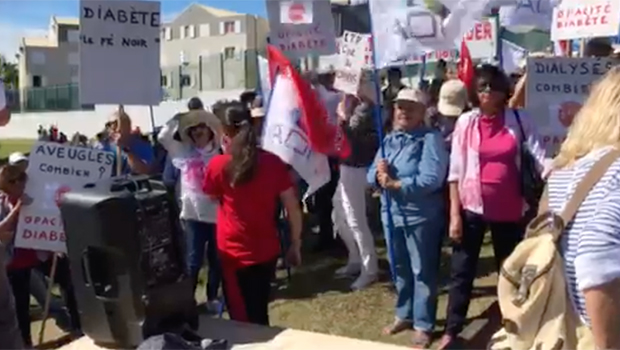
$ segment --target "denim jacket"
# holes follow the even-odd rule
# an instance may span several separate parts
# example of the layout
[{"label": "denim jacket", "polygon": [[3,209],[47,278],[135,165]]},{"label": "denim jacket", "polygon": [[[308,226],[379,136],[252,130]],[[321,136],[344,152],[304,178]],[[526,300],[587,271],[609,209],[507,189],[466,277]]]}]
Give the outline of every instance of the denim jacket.
[{"label": "denim jacket", "polygon": [[389,190],[390,203],[386,202],[385,196],[381,196],[383,222],[386,222],[388,207],[392,215],[393,222],[395,227],[407,226],[435,219],[444,212],[445,204],[445,197],[442,190],[447,174],[449,155],[445,147],[445,143],[441,133],[427,126],[423,126],[411,132],[393,131],[383,139],[385,158],[379,150],[367,174],[367,180],[372,186],[379,187],[376,177],[377,163],[384,157],[390,164],[390,175],[393,179],[401,181],[401,188],[397,191]]}]

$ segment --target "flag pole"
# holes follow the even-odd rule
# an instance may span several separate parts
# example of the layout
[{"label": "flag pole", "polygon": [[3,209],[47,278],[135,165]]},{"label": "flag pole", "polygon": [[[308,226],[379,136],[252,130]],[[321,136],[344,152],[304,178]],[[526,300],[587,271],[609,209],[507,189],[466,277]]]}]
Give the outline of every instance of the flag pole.
[{"label": "flag pole", "polygon": [[[386,157],[385,149],[383,143],[384,134],[383,129],[383,123],[381,101],[382,101],[379,71],[377,67],[377,54],[373,26],[373,22],[371,19],[370,24],[370,28],[372,48],[373,81],[375,86],[375,97],[374,112],[375,122],[379,139],[379,148],[381,156],[384,160]],[[387,208],[387,232],[385,232],[387,253],[390,266],[390,271],[393,283],[396,281],[395,264],[392,245],[393,240],[394,224],[391,212],[391,199],[387,191],[382,191],[382,195],[384,198]],[[384,103],[389,103],[392,101],[384,101]]]}]

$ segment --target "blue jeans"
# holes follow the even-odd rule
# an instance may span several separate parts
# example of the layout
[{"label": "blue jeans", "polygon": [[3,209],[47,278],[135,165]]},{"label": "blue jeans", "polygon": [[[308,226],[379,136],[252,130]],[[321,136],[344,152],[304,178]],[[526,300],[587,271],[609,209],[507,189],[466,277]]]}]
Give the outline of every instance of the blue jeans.
[{"label": "blue jeans", "polygon": [[441,244],[444,233],[444,220],[439,217],[432,219],[428,219],[421,223],[393,229],[391,243],[386,224],[384,229],[386,233],[386,242],[393,253],[395,275],[395,282],[397,291],[396,316],[399,320],[411,321],[416,330],[432,332],[435,326],[438,291],[438,279],[441,250]]},{"label": "blue jeans", "polygon": [[216,225],[213,223],[209,223],[192,220],[183,220],[183,226],[186,236],[187,261],[188,271],[194,282],[194,290],[198,281],[198,275],[203,264],[205,253],[205,245],[206,247],[207,259],[209,267],[208,271],[207,288],[206,292],[208,301],[216,300],[218,297],[218,291],[222,280],[216,242]]}]

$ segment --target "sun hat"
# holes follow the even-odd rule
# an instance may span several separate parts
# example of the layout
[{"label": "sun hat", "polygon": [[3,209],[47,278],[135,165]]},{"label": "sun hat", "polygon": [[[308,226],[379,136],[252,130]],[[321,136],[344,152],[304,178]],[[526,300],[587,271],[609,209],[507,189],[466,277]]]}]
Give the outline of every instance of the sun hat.
[{"label": "sun hat", "polygon": [[428,101],[427,95],[419,89],[415,88],[406,88],[399,91],[394,101],[396,102],[401,101],[405,101],[414,102],[426,105]]},{"label": "sun hat", "polygon": [[466,85],[461,81],[457,79],[444,82],[439,91],[439,98],[437,108],[440,114],[445,116],[456,117],[460,116],[467,105],[468,99],[468,93]]},{"label": "sun hat", "polygon": [[21,162],[29,160],[28,159],[28,157],[24,154],[20,152],[15,152],[11,154],[10,155],[8,159],[8,164],[11,165],[15,165]]},{"label": "sun hat", "polygon": [[191,128],[199,125],[204,124],[211,129],[214,133],[219,134],[221,133],[221,124],[219,120],[213,113],[203,110],[192,110],[188,112],[183,114],[179,118],[177,133],[178,137],[182,142],[189,142],[191,141],[187,132]]}]

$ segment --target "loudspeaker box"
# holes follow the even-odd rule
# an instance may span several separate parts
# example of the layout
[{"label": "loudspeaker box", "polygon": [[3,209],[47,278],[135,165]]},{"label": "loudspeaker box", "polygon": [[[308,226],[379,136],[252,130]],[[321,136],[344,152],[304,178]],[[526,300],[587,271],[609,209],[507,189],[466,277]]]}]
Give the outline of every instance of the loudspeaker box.
[{"label": "loudspeaker box", "polygon": [[135,347],[150,336],[162,333],[180,324],[188,323],[197,328],[197,322],[192,282],[186,271],[184,248],[175,200],[162,183],[145,177],[117,177],[86,185],[83,189],[72,191],[65,194],[60,203],[60,208],[66,234],[68,254],[84,333],[100,344],[107,344],[126,348]]}]

